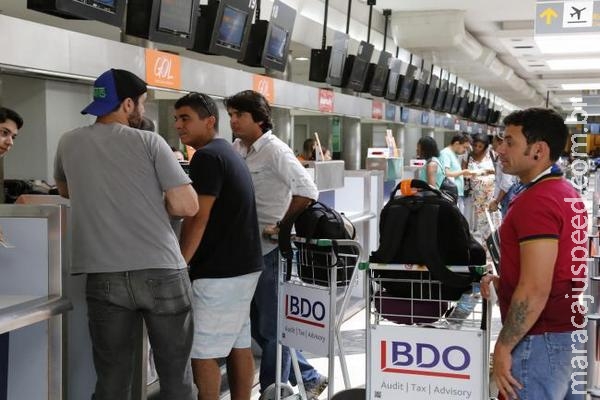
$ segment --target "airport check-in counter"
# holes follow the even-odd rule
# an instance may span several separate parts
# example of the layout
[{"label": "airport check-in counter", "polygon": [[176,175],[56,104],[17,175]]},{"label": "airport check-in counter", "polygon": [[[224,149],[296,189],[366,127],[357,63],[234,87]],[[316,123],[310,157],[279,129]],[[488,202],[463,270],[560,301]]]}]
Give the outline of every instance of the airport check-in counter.
[{"label": "airport check-in counter", "polygon": [[66,261],[64,247],[66,239],[65,222],[66,209],[59,205],[0,205],[0,226],[4,234],[4,240],[0,245],[0,268],[2,275],[0,282],[0,333],[2,337],[0,367],[0,400],[37,399],[60,400],[65,394],[63,370],[65,362],[65,354],[63,346],[63,315],[72,308],[70,301],[63,295],[61,274]]}]

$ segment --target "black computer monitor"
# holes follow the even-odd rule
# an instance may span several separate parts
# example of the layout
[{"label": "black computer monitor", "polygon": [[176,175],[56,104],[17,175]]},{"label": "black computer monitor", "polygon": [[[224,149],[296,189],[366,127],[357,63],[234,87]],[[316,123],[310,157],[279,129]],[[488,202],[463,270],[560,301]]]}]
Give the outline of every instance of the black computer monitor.
[{"label": "black computer monitor", "polygon": [[369,71],[369,66],[372,55],[374,49],[373,45],[364,41],[361,41],[358,48],[357,54],[354,60],[348,83],[348,88],[361,92],[365,91],[365,84],[367,80],[367,75]]},{"label": "black computer monitor", "polygon": [[483,97],[477,114],[476,119],[479,122],[486,122],[488,118],[488,116],[490,100],[489,98]]},{"label": "black computer monitor", "polygon": [[119,27],[122,25],[125,14],[126,0],[27,0],[27,8],[33,10],[68,19],[80,19],[95,20]]},{"label": "black computer monitor", "polygon": [[455,96],[456,84],[454,83],[450,83],[448,89],[447,94],[442,107],[442,111],[445,112],[449,113],[451,110],[453,101],[454,101]]},{"label": "black computer monitor", "polygon": [[386,87],[385,99],[392,101],[396,101],[398,97],[401,81],[402,83],[403,74],[406,72],[407,64],[396,58],[391,58],[389,61],[389,70],[388,81]]},{"label": "black computer monitor", "polygon": [[436,95],[434,104],[433,104],[432,108],[437,111],[443,111],[444,102],[448,92],[448,88],[449,84],[447,79],[442,79],[440,85],[436,91]]},{"label": "black computer monitor", "polygon": [[474,121],[478,120],[477,119],[477,116],[479,112],[479,108],[481,104],[481,95],[478,94],[475,99],[469,107],[468,111],[468,115],[466,117]]},{"label": "black computer monitor", "polygon": [[457,112],[455,114],[459,115],[459,116],[463,117],[466,115],[466,111],[468,107],[471,94],[469,89],[467,89],[463,94],[460,99]]},{"label": "black computer monitor", "polygon": [[413,86],[413,92],[411,96],[410,102],[412,105],[419,106],[423,105],[424,100],[427,89],[427,84],[426,80],[428,79],[430,74],[429,71],[419,70],[415,76],[417,78]]},{"label": "black computer monitor", "polygon": [[387,85],[390,68],[390,60],[392,56],[390,53],[384,51],[380,53],[378,62],[376,66],[370,88],[370,92],[373,96],[382,97],[385,95],[387,89]]},{"label": "black computer monitor", "polygon": [[439,77],[436,75],[431,75],[429,81],[427,85],[425,97],[423,104],[425,108],[431,109],[435,101],[437,91],[438,87]]},{"label": "black computer monitor", "polygon": [[126,34],[144,38],[157,42],[170,44],[178,46],[187,47],[191,46],[193,42],[195,29],[199,10],[195,0],[178,0],[174,1],[164,0],[129,0],[127,6],[127,16],[125,30]]},{"label": "black computer monitor", "polygon": [[289,49],[291,42],[291,38],[296,16],[296,10],[279,0],[275,0],[273,6],[262,57],[262,64],[264,67],[280,71],[284,71],[287,63]]},{"label": "black computer monitor", "polygon": [[[344,73],[347,57],[349,36],[344,33],[336,31],[334,34],[333,41],[331,48],[331,53],[327,67],[327,75],[326,82],[332,86],[341,87],[344,80]],[[312,67],[312,60],[311,62],[311,69]]]},{"label": "black computer monitor", "polygon": [[398,101],[405,102],[409,102],[411,97],[415,80],[415,74],[417,71],[417,66],[410,64],[408,64],[404,75],[401,82],[399,91],[398,96]]},{"label": "black computer monitor", "polygon": [[197,24],[196,32],[193,44],[190,50],[208,54],[215,54],[222,55],[237,59],[241,58],[248,41],[249,34],[251,26],[251,19],[254,12],[255,3],[242,0],[209,0],[208,4],[200,6],[200,13]]},{"label": "black computer monitor", "polygon": [[452,114],[457,114],[459,107],[460,103],[462,100],[463,92],[463,88],[459,85],[457,89],[456,88],[456,93],[453,99],[450,111],[448,111]]}]

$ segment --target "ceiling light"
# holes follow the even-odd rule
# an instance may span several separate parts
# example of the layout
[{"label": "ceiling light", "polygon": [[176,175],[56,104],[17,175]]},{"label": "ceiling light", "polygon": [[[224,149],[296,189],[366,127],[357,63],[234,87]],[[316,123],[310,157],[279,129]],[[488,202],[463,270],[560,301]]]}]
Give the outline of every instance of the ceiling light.
[{"label": "ceiling light", "polygon": [[600,35],[596,33],[588,33],[584,34],[573,34],[551,35],[536,35],[534,38],[540,52],[548,54],[555,54],[596,53],[600,52]]},{"label": "ceiling light", "polygon": [[600,82],[596,82],[594,83],[579,83],[561,84],[562,91],[563,90],[600,90]]},{"label": "ceiling light", "polygon": [[298,61],[308,61],[309,59],[310,58],[306,57],[300,56],[302,57],[296,57],[295,60]]},{"label": "ceiling light", "polygon": [[581,103],[583,101],[582,97],[572,97],[569,99],[570,103]]},{"label": "ceiling light", "polygon": [[600,69],[600,58],[574,58],[576,59],[570,58],[572,59],[551,59],[546,61],[546,62],[551,70],[595,70]]}]

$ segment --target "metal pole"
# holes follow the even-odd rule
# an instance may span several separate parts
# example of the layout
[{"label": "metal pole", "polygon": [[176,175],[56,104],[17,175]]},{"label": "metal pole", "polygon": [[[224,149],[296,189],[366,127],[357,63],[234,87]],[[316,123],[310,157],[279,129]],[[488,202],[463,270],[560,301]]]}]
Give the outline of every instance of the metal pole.
[{"label": "metal pole", "polygon": [[351,10],[352,0],[348,0],[348,8],[347,15],[346,30],[346,34],[349,34],[349,30],[351,14]]}]

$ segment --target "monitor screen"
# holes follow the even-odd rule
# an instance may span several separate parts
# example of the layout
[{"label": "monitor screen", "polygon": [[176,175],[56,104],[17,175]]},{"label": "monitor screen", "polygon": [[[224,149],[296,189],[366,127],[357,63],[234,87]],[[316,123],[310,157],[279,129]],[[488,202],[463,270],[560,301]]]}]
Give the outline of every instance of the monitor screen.
[{"label": "monitor screen", "polygon": [[338,79],[342,77],[343,69],[346,56],[345,52],[335,51],[332,49],[328,74],[330,78]]},{"label": "monitor screen", "polygon": [[245,12],[237,9],[228,5],[226,5],[223,10],[221,22],[218,26],[218,35],[216,41],[218,45],[234,49],[240,49],[241,47],[248,14]]},{"label": "monitor screen", "polygon": [[193,0],[161,0],[160,5],[158,24],[158,30],[177,34],[190,35],[191,33],[193,10],[195,5]]},{"label": "monitor screen", "polygon": [[414,76],[416,72],[416,66],[410,64],[407,68],[404,79],[402,81],[398,96],[399,100],[404,101],[409,101],[411,95],[414,82]]},{"label": "monitor screen", "polygon": [[455,83],[451,83],[448,90],[442,109],[445,112],[450,112],[452,107],[453,102],[455,97]]},{"label": "monitor screen", "polygon": [[436,89],[438,88],[438,83],[439,79],[437,75],[432,75],[429,82],[426,93],[425,98],[423,105],[428,108],[431,108],[435,100]]},{"label": "monitor screen", "polygon": [[75,0],[76,2],[91,6],[97,8],[105,10],[105,11],[114,12],[116,11],[116,4],[119,0]]},{"label": "monitor screen", "polygon": [[265,46],[266,57],[272,60],[279,61],[284,60],[285,56],[284,52],[287,41],[288,36],[288,32],[276,25],[272,23],[271,28],[270,36],[268,39],[266,47]]},{"label": "monitor screen", "polygon": [[328,68],[327,82],[333,85],[337,86],[341,85],[344,71],[344,65],[346,60],[348,40],[348,36],[340,32],[335,31]]}]

